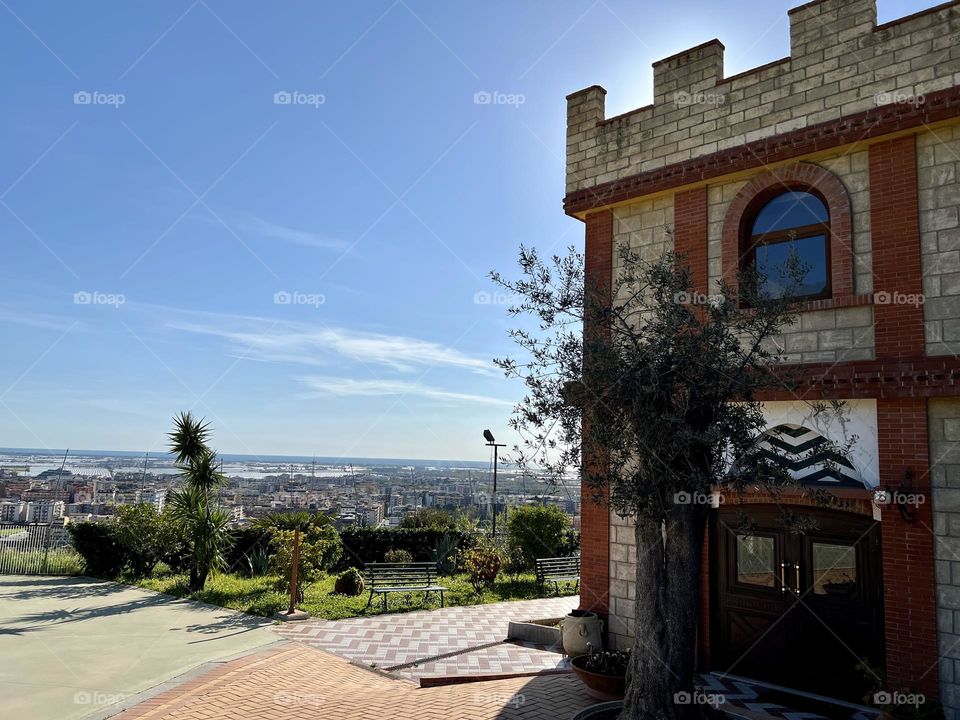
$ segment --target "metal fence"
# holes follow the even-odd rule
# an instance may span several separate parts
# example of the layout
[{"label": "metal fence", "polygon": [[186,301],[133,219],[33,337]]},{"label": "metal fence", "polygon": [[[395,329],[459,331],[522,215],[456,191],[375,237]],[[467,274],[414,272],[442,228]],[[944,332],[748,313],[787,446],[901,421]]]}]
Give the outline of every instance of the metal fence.
[{"label": "metal fence", "polygon": [[67,575],[78,574],[81,570],[82,565],[80,557],[72,545],[69,534],[64,527],[41,524],[0,523],[0,574],[41,575]]}]

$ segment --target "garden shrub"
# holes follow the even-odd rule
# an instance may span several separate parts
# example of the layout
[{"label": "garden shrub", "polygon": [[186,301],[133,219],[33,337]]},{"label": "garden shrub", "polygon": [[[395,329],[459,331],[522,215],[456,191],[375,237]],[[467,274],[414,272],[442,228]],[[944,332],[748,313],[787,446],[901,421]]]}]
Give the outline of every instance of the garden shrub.
[{"label": "garden shrub", "polygon": [[389,563],[409,563],[413,562],[413,556],[409,551],[401,549],[388,550],[384,555],[384,562]]},{"label": "garden shrub", "polygon": [[[297,588],[298,602],[302,601],[307,586],[320,579],[324,572],[332,568],[339,558],[341,551],[337,529],[331,524],[310,523],[300,534],[300,546],[297,576]],[[277,586],[278,590],[289,589],[293,560],[295,530],[275,528],[271,532],[271,544],[274,549],[271,564],[280,576]]]},{"label": "garden shrub", "polygon": [[175,546],[181,533],[178,524],[169,512],[160,513],[152,503],[140,503],[135,505],[122,505],[118,507],[116,515],[111,524],[115,538],[122,547],[125,554],[124,570],[135,578],[142,578],[150,575],[160,561],[164,559]]},{"label": "garden shrub", "polygon": [[[437,548],[451,542],[455,550],[469,546],[472,542],[472,534],[464,532],[425,528],[414,529],[408,528],[348,527],[341,530],[340,535],[343,551],[339,569],[343,569],[351,565],[363,566],[368,563],[377,562],[384,562],[384,555],[391,550],[405,550],[411,554],[414,562],[437,562]],[[450,563],[446,563],[448,572],[453,572]],[[448,557],[454,553],[444,551]]]},{"label": "garden shrub", "polygon": [[492,587],[499,573],[502,563],[501,552],[493,541],[487,538],[478,538],[472,546],[462,551],[461,564],[467,574],[470,582],[474,589],[478,593],[485,589]]},{"label": "garden shrub", "polygon": [[566,544],[565,539],[569,524],[568,516],[558,507],[551,505],[522,505],[511,511],[507,524],[509,548],[515,550],[527,569],[533,567],[537,558],[560,556]]},{"label": "garden shrub", "polygon": [[453,516],[442,509],[429,507],[425,507],[416,510],[407,514],[401,519],[400,528],[409,529],[425,529],[454,530],[456,524]]},{"label": "garden shrub", "polygon": [[360,572],[356,568],[352,567],[345,570],[339,574],[335,582],[334,589],[334,593],[349,596],[357,596],[363,593],[365,586],[364,580]]},{"label": "garden shrub", "polygon": [[103,523],[86,522],[67,524],[74,546],[86,563],[86,573],[101,577],[115,577],[125,572],[136,579],[148,577],[160,562],[167,564],[174,573],[183,572],[189,547],[184,530],[169,511],[157,512],[156,507],[148,502],[134,505],[123,505],[117,508],[116,517]]},{"label": "garden shrub", "polygon": [[557,553],[558,556],[569,556],[577,554],[580,552],[581,535],[580,531],[569,526],[564,532],[559,545]]},{"label": "garden shrub", "polygon": [[74,547],[84,560],[86,566],[85,573],[97,577],[113,578],[120,574],[124,567],[127,557],[124,547],[118,540],[112,523],[80,522],[67,525]]},{"label": "garden shrub", "polygon": [[271,534],[268,529],[261,527],[246,527],[234,530],[232,544],[226,553],[226,566],[229,571],[234,571],[252,575],[261,574],[263,557],[269,559],[271,554],[270,542]]}]

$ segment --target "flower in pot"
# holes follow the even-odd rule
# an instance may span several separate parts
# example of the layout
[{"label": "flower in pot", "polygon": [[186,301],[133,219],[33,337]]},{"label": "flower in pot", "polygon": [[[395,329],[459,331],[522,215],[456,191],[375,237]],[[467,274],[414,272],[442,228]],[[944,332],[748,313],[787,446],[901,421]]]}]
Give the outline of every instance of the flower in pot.
[{"label": "flower in pot", "polygon": [[590,643],[587,654],[572,659],[571,664],[575,673],[586,686],[588,694],[595,698],[602,700],[615,700],[624,698],[626,674],[630,659],[630,651],[595,650]]},{"label": "flower in pot", "polygon": [[868,691],[864,697],[864,702],[880,711],[878,720],[939,720],[943,718],[943,707],[936,698],[929,698],[916,688],[902,687],[891,690],[886,689],[885,676],[881,668],[872,665],[864,658],[856,667],[865,678]]}]

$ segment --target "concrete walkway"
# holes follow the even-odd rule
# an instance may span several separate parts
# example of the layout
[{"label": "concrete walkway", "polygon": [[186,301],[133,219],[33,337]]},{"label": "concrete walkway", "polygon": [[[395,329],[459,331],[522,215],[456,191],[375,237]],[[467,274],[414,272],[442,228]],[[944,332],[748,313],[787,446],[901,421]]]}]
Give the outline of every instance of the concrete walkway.
[{"label": "concrete walkway", "polygon": [[3,716],[47,720],[67,720],[84,717],[187,672],[203,664],[230,658],[277,641],[277,636],[268,629],[269,621],[124,585],[83,578],[0,576],[0,694],[3,698]]}]

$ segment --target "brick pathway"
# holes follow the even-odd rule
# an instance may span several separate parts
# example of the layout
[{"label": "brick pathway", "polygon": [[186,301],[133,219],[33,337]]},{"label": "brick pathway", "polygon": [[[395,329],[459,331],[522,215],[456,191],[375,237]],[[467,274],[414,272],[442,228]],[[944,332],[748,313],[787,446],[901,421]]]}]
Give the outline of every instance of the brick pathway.
[{"label": "brick pathway", "polygon": [[393,672],[402,677],[413,678],[431,675],[528,672],[565,666],[560,655],[531,645],[497,644],[505,639],[509,621],[563,617],[580,604],[577,595],[474,606],[455,607],[332,621],[313,621],[277,626],[276,631],[287,639],[296,640],[356,662]]},{"label": "brick pathway", "polygon": [[285,643],[227,663],[115,716],[115,720],[345,720],[397,720],[411,718],[430,720],[565,720],[578,710],[592,703],[575,677],[571,675],[520,678],[422,689],[410,682],[389,678],[351,664],[346,660],[299,643]]}]

